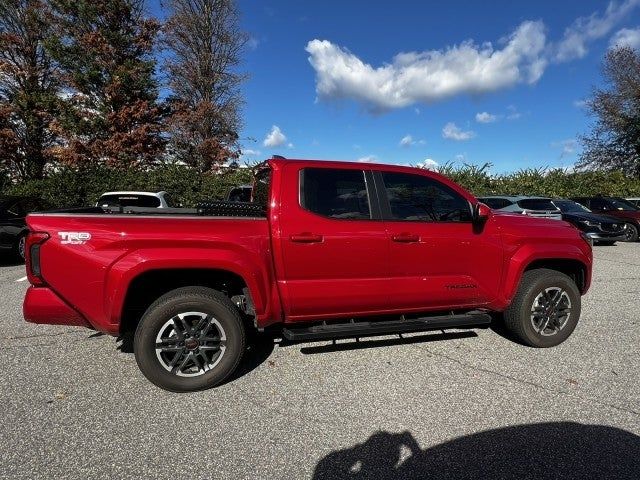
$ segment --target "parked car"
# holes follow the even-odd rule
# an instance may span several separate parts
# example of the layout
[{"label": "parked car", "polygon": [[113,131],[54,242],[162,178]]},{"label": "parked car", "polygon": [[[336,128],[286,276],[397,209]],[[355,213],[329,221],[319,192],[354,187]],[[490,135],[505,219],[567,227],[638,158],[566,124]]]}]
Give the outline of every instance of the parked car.
[{"label": "parked car", "polygon": [[595,213],[599,213],[614,217],[625,222],[627,227],[625,231],[625,239],[629,242],[634,242],[638,240],[640,229],[640,209],[623,198],[617,197],[595,196],[597,197],[574,197],[573,200],[585,206]]},{"label": "parked car", "polygon": [[0,198],[0,251],[14,255],[17,258],[24,259],[25,253],[25,240],[28,229],[25,220],[26,214],[36,211],[48,210],[50,207],[46,202],[38,198],[32,197],[5,196]]},{"label": "parked car", "polygon": [[563,217],[556,206],[552,203],[550,198],[531,196],[484,196],[477,199],[495,210],[502,210],[506,212],[510,212],[524,214],[535,217],[549,218],[559,220]]},{"label": "parked car", "polygon": [[626,241],[625,235],[627,226],[622,220],[612,217],[593,213],[586,207],[576,202],[566,199],[553,199],[553,203],[562,213],[562,219],[574,225],[581,230],[596,243],[612,245],[618,241]]},{"label": "parked car", "polygon": [[625,200],[634,205],[635,207],[640,208],[640,197],[627,197],[629,198],[625,198]]},{"label": "parked car", "polygon": [[238,202],[250,202],[252,193],[253,185],[241,185],[235,187],[231,189],[227,196],[227,201]]},{"label": "parked car", "polygon": [[591,286],[592,246],[586,235],[565,222],[493,211],[451,180],[428,170],[398,166],[340,162],[273,159],[257,170],[253,196],[264,200],[256,205],[254,216],[231,217],[226,212],[194,218],[193,210],[166,215],[159,209],[146,209],[154,214],[103,213],[54,215],[40,214],[28,216],[27,269],[30,285],[24,301],[24,316],[28,322],[85,326],[109,334],[126,336],[135,331],[133,347],[142,374],[158,386],[173,391],[193,391],[220,384],[237,369],[252,331],[271,330],[294,342],[456,328],[482,328],[490,325],[493,312],[502,312],[506,328],[520,341],[535,347],[553,347],[567,339],[578,323],[582,296]]},{"label": "parked car", "polygon": [[107,192],[102,195],[96,203],[96,206],[105,208],[110,207],[139,207],[162,208],[170,208],[173,206],[168,193],[164,191],[156,192],[158,193],[135,191],[117,191],[113,192]]}]

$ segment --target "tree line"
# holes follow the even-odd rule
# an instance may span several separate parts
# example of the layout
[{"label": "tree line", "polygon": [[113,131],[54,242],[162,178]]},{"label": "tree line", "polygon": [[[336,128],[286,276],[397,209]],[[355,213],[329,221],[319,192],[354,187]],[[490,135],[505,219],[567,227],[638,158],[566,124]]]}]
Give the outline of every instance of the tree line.
[{"label": "tree line", "polygon": [[102,167],[123,171],[146,171],[162,163],[178,163],[200,172],[211,172],[225,162],[239,157],[238,132],[240,128],[242,99],[239,88],[245,76],[238,70],[247,35],[240,30],[238,12],[234,0],[167,0],[161,3],[167,18],[162,22],[146,14],[144,0],[0,0],[0,170],[14,182],[38,180],[66,168],[85,170]]}]

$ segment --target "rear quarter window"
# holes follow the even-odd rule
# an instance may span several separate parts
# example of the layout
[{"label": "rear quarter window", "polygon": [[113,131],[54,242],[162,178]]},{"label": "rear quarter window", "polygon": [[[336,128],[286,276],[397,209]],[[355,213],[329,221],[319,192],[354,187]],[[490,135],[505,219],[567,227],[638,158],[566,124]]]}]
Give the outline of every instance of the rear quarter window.
[{"label": "rear quarter window", "polygon": [[364,170],[354,170],[315,168],[306,168],[300,171],[300,202],[302,207],[309,211],[329,218],[347,220],[366,220],[371,219],[371,215],[365,179]]}]

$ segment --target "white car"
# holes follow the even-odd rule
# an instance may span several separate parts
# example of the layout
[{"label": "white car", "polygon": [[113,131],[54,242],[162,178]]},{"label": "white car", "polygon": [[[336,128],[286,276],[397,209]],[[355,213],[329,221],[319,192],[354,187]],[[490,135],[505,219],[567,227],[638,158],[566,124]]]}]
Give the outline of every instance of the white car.
[{"label": "white car", "polygon": [[159,208],[172,208],[173,205],[167,192],[163,191],[155,193],[153,192],[128,191],[105,192],[97,201],[96,206],[105,208],[108,207],[136,207]]}]

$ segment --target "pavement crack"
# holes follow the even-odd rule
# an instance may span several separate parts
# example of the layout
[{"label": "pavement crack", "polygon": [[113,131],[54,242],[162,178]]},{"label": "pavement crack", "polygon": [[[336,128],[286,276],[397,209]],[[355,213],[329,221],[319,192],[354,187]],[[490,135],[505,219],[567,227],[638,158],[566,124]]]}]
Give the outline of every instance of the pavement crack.
[{"label": "pavement crack", "polygon": [[435,352],[426,347],[414,344],[414,348],[422,349],[432,355],[446,359],[466,368],[479,372],[499,377],[503,379],[512,381],[522,385],[526,385],[535,388],[551,393],[572,396],[584,401],[615,409],[623,412],[632,414],[636,416],[640,416],[640,412],[636,410],[600,400],[596,397],[581,395],[576,392],[566,390],[551,388],[532,381],[524,380],[516,377],[483,367],[478,366],[466,363],[454,357],[448,355]]}]

